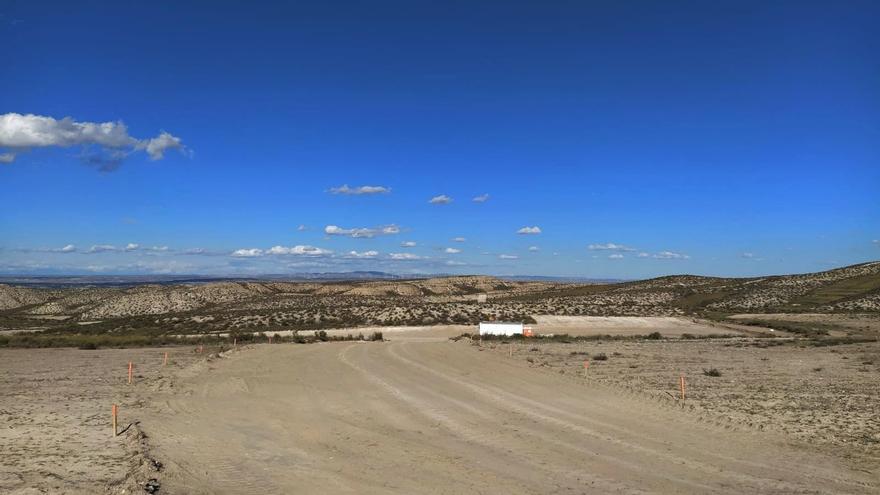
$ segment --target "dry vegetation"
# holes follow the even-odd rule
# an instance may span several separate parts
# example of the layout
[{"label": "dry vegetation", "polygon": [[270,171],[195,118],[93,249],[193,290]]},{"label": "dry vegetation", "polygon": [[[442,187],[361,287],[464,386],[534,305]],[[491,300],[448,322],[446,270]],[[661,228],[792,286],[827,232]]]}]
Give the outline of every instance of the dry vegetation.
[{"label": "dry vegetation", "polygon": [[[160,344],[178,335],[268,333],[282,331],[385,326],[473,324],[486,319],[534,321],[533,317],[541,315],[644,316],[669,316],[686,315],[721,320],[735,313],[759,313],[755,317],[738,323],[764,325],[760,313],[877,313],[880,294],[880,263],[874,262],[813,274],[743,279],[727,279],[691,276],[675,276],[617,284],[567,284],[547,282],[516,282],[483,276],[450,277],[414,280],[336,282],[280,282],[252,281],[113,287],[35,288],[0,285],[0,345],[76,345],[78,337],[101,335],[121,344]],[[789,326],[811,334],[829,335],[820,323],[800,322]],[[478,304],[476,295],[485,294],[489,301]]]}]

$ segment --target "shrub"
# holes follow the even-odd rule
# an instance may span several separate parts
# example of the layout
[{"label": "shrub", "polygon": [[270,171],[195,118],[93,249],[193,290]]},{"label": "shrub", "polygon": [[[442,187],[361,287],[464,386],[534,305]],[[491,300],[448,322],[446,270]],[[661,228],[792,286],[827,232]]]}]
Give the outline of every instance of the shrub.
[{"label": "shrub", "polygon": [[600,353],[596,355],[591,358],[596,361],[606,361],[608,360],[608,356],[604,353]]},{"label": "shrub", "polygon": [[663,338],[661,333],[659,332],[654,332],[649,334],[644,338],[651,340],[660,340]]},{"label": "shrub", "polygon": [[712,368],[710,369],[703,369],[703,374],[706,376],[714,377],[718,377],[722,376],[722,373],[716,368]]},{"label": "shrub", "polygon": [[373,332],[370,337],[369,341],[384,341],[383,334],[382,332]]}]

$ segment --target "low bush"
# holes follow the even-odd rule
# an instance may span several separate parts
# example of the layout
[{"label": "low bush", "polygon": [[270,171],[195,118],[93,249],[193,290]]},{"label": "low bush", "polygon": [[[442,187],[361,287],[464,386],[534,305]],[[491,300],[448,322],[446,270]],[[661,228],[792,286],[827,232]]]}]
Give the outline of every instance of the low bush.
[{"label": "low bush", "polygon": [[722,373],[716,368],[712,368],[710,369],[703,369],[703,374],[706,376],[714,377],[718,377],[722,376]]}]

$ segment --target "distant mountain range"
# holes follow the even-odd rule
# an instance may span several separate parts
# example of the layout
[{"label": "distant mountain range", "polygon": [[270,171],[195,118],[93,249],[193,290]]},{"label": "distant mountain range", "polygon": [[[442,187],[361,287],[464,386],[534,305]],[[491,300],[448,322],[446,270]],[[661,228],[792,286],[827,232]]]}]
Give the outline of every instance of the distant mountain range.
[{"label": "distant mountain range", "polygon": [[[289,274],[269,274],[242,276],[179,275],[81,275],[59,276],[0,276],[0,284],[36,287],[111,286],[121,287],[147,284],[160,285],[187,283],[205,283],[235,281],[356,281],[383,280],[413,280],[453,276],[445,274],[425,274],[404,276],[378,271],[353,271],[349,272],[324,272]],[[596,279],[579,277],[525,276],[505,276],[496,278],[512,281],[535,281],[565,283],[613,283],[623,281],[619,279]]]}]

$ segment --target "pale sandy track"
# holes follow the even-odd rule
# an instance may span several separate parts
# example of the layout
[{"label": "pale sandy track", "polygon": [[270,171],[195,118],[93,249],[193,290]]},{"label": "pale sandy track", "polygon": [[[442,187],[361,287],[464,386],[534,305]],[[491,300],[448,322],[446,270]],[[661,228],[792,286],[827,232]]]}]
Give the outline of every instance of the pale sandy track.
[{"label": "pale sandy track", "polygon": [[528,368],[524,363],[463,344],[402,340],[383,343],[333,343],[302,346],[283,345],[265,346],[236,353],[178,384],[173,395],[158,395],[142,423],[159,458],[166,462],[162,492],[184,493],[877,493],[877,481],[872,475],[847,469],[840,461],[812,453],[768,434],[730,429],[680,409],[576,379]]}]

